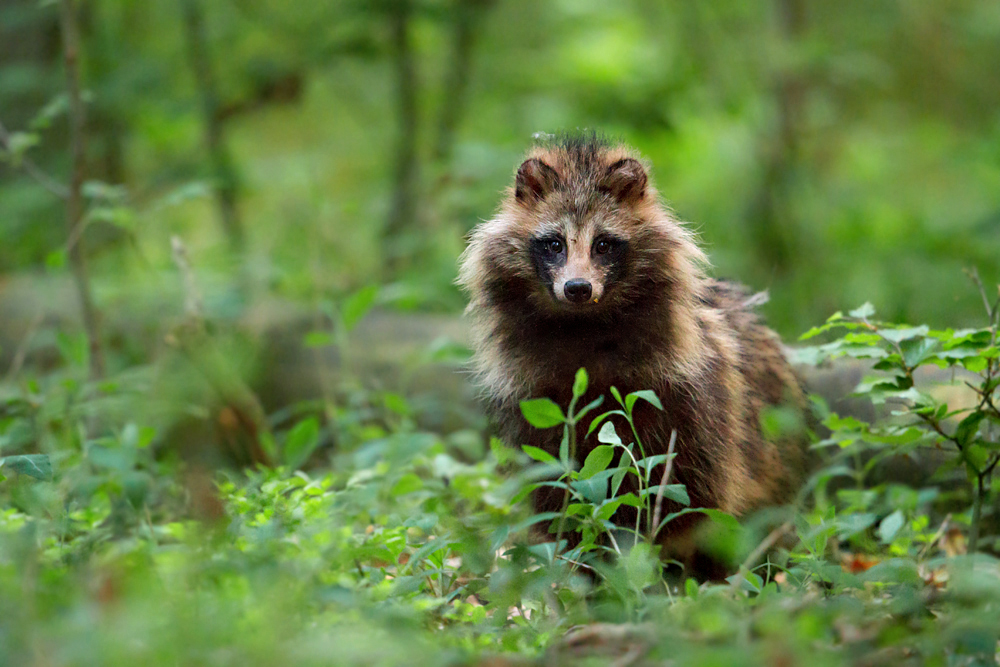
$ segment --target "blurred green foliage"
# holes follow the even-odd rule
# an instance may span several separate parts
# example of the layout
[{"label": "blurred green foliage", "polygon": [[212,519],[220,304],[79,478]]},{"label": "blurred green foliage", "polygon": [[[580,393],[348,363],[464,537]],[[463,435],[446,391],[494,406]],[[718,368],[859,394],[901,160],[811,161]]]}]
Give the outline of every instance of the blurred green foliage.
[{"label": "blurred green foliage", "polygon": [[[792,335],[847,303],[873,300],[890,320],[971,322],[976,309],[959,269],[976,263],[992,282],[1000,249],[1000,73],[1000,11],[989,1],[905,3],[888,0],[829,3],[794,0],[755,3],[646,0],[533,3],[508,0],[335,1],[295,7],[275,0],[199,2],[214,84],[215,106],[235,173],[238,207],[249,239],[243,261],[253,287],[298,298],[383,280],[388,251],[405,254],[408,270],[392,276],[418,286],[426,307],[458,309],[462,301],[451,286],[463,234],[491,212],[533,132],[595,128],[634,144],[651,160],[662,196],[699,230],[719,273],[772,292],[767,314],[783,334]],[[100,215],[90,232],[99,285],[128,276],[149,284],[148,273],[169,266],[169,235],[182,235],[201,267],[228,265],[208,185],[219,182],[203,140],[205,120],[180,2],[92,0],[82,3],[85,86],[90,95],[90,180],[126,185],[131,216]],[[54,5],[10,0],[0,6],[0,120],[27,145],[17,149],[63,181],[67,166],[64,105]],[[6,272],[37,268],[63,241],[57,202],[29,177],[8,165],[2,168],[0,265]],[[418,201],[403,240],[382,237],[394,198],[401,122],[392,20],[399,5],[406,5],[411,62]]]}]

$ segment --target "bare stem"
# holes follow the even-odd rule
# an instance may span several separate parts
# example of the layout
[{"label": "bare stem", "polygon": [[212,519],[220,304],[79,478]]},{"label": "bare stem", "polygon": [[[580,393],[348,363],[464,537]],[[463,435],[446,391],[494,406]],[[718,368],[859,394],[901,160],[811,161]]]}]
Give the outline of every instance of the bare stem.
[{"label": "bare stem", "polygon": [[[561,539],[564,532],[566,519],[566,513],[570,495],[569,480],[567,477],[567,487],[565,490],[562,505],[560,512],[560,519],[557,531],[554,550],[558,550]],[[576,423],[572,414],[574,405],[572,403],[566,426],[568,430],[567,436],[569,440],[569,461],[575,461],[576,443]]]},{"label": "bare stem", "polygon": [[672,470],[673,458],[677,435],[676,429],[672,429],[671,436],[669,442],[665,466],[659,489],[656,496],[654,512],[650,526],[650,541],[654,541],[656,528],[659,524],[662,511],[664,489],[668,482]]},{"label": "bare stem", "polygon": [[79,29],[74,0],[62,0],[60,18],[69,101],[69,115],[71,135],[72,174],[67,199],[66,211],[67,239],[77,238],[67,251],[78,294],[83,324],[88,341],[91,378],[97,380],[105,375],[105,365],[100,336],[99,316],[93,302],[82,234],[78,228],[83,222],[83,202],[82,189],[86,165],[86,113],[81,92],[79,58]]},{"label": "bare stem", "polygon": [[735,592],[751,567],[761,556],[775,545],[779,539],[792,530],[794,524],[790,521],[786,521],[771,532],[747,557],[740,567],[736,576],[731,585],[731,591]]}]

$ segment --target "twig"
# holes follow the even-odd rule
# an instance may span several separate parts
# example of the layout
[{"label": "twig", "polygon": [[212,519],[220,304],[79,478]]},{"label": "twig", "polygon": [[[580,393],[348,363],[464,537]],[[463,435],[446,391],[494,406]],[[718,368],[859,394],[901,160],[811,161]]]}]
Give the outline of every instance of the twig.
[{"label": "twig", "polygon": [[672,471],[673,458],[677,435],[676,429],[673,429],[670,437],[667,454],[667,458],[659,489],[656,496],[654,512],[650,529],[651,541],[656,538],[654,532],[659,525],[662,509],[664,490]]},{"label": "twig", "polygon": [[745,577],[751,565],[755,562],[766,552],[773,547],[776,542],[793,528],[793,522],[787,521],[770,532],[766,538],[752,551],[741,565],[736,576],[731,584],[731,592],[735,592]]},{"label": "twig", "polygon": [[576,560],[571,559],[561,554],[557,554],[556,557],[557,559],[565,561],[575,566],[589,570],[593,572],[593,568],[591,566]]},{"label": "twig", "polygon": [[988,297],[986,293],[985,286],[979,275],[977,267],[973,267],[966,272],[977,288],[983,301],[986,310],[992,324],[992,322],[994,315],[994,309],[991,305]]},{"label": "twig", "polygon": [[[68,188],[64,184],[60,183],[48,175],[35,163],[24,154],[18,157],[19,165],[27,174],[33,178],[44,188],[57,197],[63,199],[68,199],[70,193]],[[6,152],[12,152],[11,135],[0,120],[0,145]]]}]

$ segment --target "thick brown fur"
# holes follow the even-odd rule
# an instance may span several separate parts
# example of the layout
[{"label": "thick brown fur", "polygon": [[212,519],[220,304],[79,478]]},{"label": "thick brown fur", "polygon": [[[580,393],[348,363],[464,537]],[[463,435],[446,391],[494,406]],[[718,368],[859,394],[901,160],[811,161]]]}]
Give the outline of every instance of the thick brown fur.
[{"label": "thick brown fur", "polygon": [[[738,517],[763,506],[785,503],[793,497],[805,465],[801,434],[770,441],[762,435],[761,413],[770,406],[782,406],[801,417],[806,402],[797,377],[783,356],[779,339],[752,310],[750,294],[738,285],[711,279],[705,273],[707,262],[692,233],[662,205],[640,158],[629,149],[591,135],[565,137],[534,147],[522,164],[495,217],[476,228],[461,262],[460,283],[470,294],[469,315],[473,318],[475,362],[490,414],[506,440],[515,445],[531,444],[556,453],[561,429],[533,430],[520,414],[520,400],[546,396],[566,408],[577,368],[586,367],[591,383],[582,405],[616,386],[622,394],[642,389],[654,389],[665,408],[663,413],[640,401],[634,416],[647,455],[666,452],[672,429],[677,431],[676,453],[671,482],[686,484],[692,507],[719,508]],[[683,558],[693,521],[671,523],[664,539],[669,550]],[[569,303],[563,294],[566,279],[574,277],[590,281],[594,295],[585,303]],[[562,493],[551,489],[535,495],[537,509],[558,509]],[[580,462],[596,444],[596,434],[586,439],[586,423],[579,430]],[[615,261],[605,259],[608,245],[596,245],[603,238],[614,238]],[[634,521],[634,510],[623,506],[615,522]],[[623,438],[629,433],[624,424],[615,424]],[[681,509],[669,502],[663,514]]]}]

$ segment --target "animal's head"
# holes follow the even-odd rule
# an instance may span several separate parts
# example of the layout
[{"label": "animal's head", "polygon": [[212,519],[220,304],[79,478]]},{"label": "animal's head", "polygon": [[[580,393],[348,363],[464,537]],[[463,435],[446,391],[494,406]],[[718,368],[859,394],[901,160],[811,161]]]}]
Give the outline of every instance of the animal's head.
[{"label": "animal's head", "polygon": [[475,230],[463,261],[460,283],[472,292],[474,300],[499,305],[522,303],[542,312],[582,314],[611,312],[617,307],[636,302],[653,290],[671,286],[688,288],[704,258],[687,231],[666,212],[650,182],[646,167],[633,152],[622,146],[614,146],[593,136],[563,138],[534,148],[519,167],[498,215]]}]

